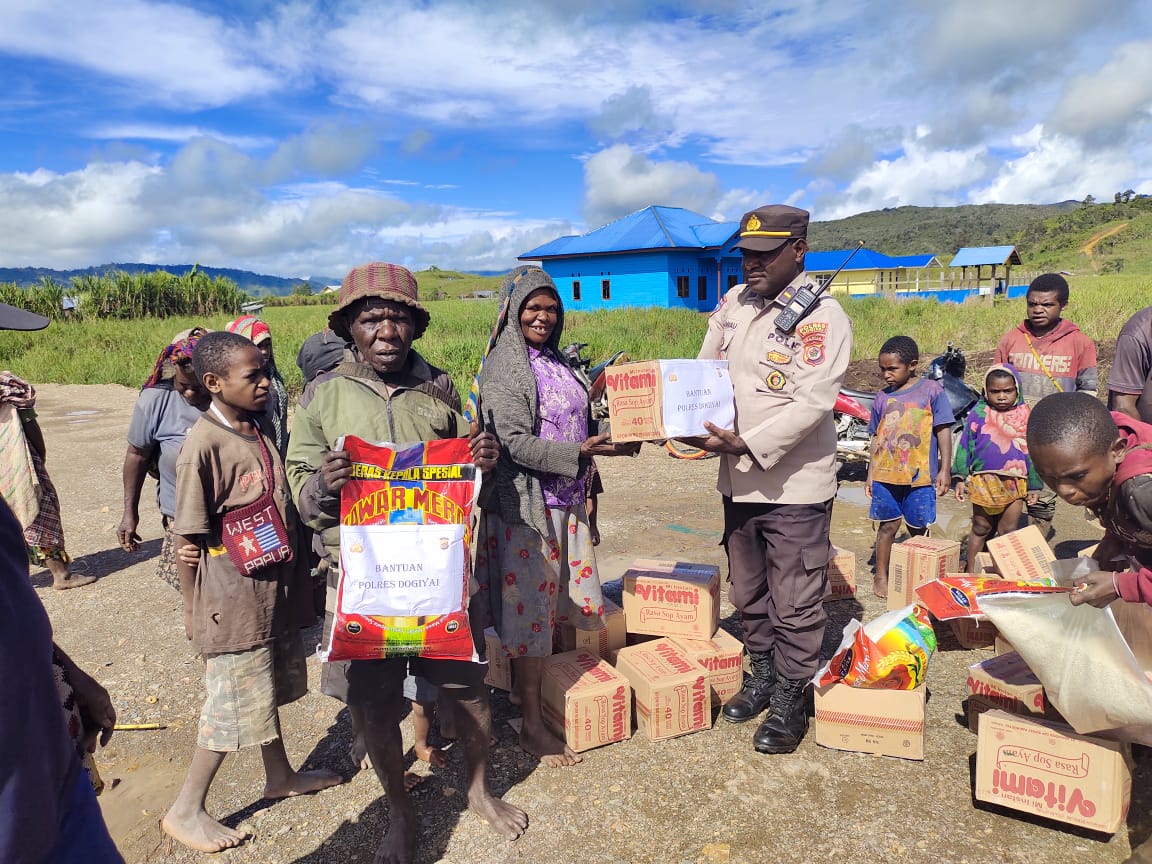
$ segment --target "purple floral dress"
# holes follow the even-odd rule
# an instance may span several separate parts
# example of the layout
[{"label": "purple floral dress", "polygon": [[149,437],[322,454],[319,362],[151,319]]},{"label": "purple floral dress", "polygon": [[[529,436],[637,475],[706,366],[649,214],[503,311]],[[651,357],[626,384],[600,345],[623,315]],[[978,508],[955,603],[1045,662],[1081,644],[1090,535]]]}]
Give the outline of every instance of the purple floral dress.
[{"label": "purple floral dress", "polygon": [[[593,629],[601,623],[603,602],[585,506],[587,471],[583,477],[569,478],[558,475],[542,475],[541,481],[550,533],[544,538],[531,526],[506,523],[498,514],[485,510],[478,529],[476,571],[482,587],[487,587],[495,626],[507,656],[547,657],[552,653],[555,625],[568,622],[581,629]],[[538,437],[547,441],[583,442],[587,437],[587,394],[566,365],[549,351],[539,351],[529,346],[529,361],[537,382],[539,417]]]}]

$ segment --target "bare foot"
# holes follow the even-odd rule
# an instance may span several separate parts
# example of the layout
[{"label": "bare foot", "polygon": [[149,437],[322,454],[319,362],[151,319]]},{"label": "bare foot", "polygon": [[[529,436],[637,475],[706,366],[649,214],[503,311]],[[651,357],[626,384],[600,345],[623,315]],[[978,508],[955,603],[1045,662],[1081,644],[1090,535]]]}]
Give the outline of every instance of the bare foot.
[{"label": "bare foot", "polygon": [[411,864],[415,860],[416,832],[415,812],[410,800],[405,796],[404,802],[389,801],[389,827],[381,841],[373,860],[375,864]]},{"label": "bare foot", "polygon": [[873,592],[875,596],[882,599],[886,599],[887,595],[887,579],[878,574],[874,575],[873,588]]},{"label": "bare foot", "polygon": [[294,772],[285,786],[266,786],[262,796],[267,799],[277,799],[313,793],[342,783],[343,779],[340,775],[326,769]]},{"label": "bare foot", "polygon": [[45,565],[53,577],[53,588],[57,590],[65,590],[93,583],[97,580],[97,576],[72,573],[68,565],[62,561],[53,558],[46,561]]},{"label": "bare foot", "polygon": [[413,748],[417,758],[436,768],[445,768],[448,764],[447,754],[442,749],[431,747],[425,742],[424,744],[416,743]]},{"label": "bare foot", "polygon": [[214,820],[205,811],[201,810],[187,817],[177,816],[170,810],[162,820],[161,826],[167,834],[185,846],[200,852],[215,853],[240,845],[247,836]]},{"label": "bare foot", "polygon": [[482,818],[499,834],[509,840],[515,840],[524,834],[528,825],[527,813],[512,805],[485,792],[481,794],[469,795],[469,807]]},{"label": "bare foot", "polygon": [[573,751],[560,739],[545,730],[532,732],[525,725],[521,731],[519,740],[521,748],[530,754],[539,757],[542,763],[547,767],[564,767],[574,765],[582,761],[582,757]]},{"label": "bare foot", "polygon": [[366,771],[372,770],[372,764],[370,754],[365,753],[359,761],[359,766],[361,770]]}]

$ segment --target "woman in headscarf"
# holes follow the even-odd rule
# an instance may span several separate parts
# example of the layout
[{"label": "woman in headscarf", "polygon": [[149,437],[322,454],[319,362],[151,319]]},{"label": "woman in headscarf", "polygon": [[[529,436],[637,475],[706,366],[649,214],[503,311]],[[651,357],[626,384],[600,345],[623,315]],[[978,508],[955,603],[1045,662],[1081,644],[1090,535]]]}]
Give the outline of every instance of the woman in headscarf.
[{"label": "woman in headscarf", "polygon": [[271,384],[271,397],[268,401],[266,415],[272,427],[267,430],[273,439],[283,459],[286,454],[288,435],[288,397],[285,383],[276,366],[273,350],[272,336],[267,324],[256,316],[246,315],[235,319],[225,327],[228,332],[237,333],[247,338],[255,344],[260,351],[266,363]]},{"label": "woman in headscarf", "polygon": [[146,475],[151,473],[158,478],[157,499],[165,531],[157,574],[179,591],[179,583],[170,525],[175,516],[176,498],[176,460],[187,432],[209,405],[210,397],[200,384],[192,368],[192,356],[196,343],[207,330],[197,327],[180,333],[161,353],[137,400],[128,432],[128,444],[123,467],[124,513],[116,535],[124,551],[135,551],[138,545],[139,501]]},{"label": "woman in headscarf", "polygon": [[602,625],[603,602],[585,505],[589,467],[594,456],[635,455],[639,444],[612,444],[592,428],[587,391],[560,356],[558,348],[563,328],[563,307],[552,279],[539,267],[521,267],[511,273],[502,286],[502,319],[497,325],[492,348],[480,372],[480,414],[501,441],[502,450],[494,478],[494,494],[486,493],[478,535],[477,578],[487,589],[502,649],[511,658],[516,690],[523,712],[520,746],[551,767],[575,764],[581,758],[544,726],[541,711],[541,683],[545,659],[552,653],[554,628],[562,623],[589,630]]},{"label": "woman in headscarf", "polygon": [[71,559],[66,550],[58,495],[45,467],[46,447],[35,409],[36,391],[31,385],[7,370],[0,373],[0,450],[4,455],[0,490],[11,504],[24,530],[24,537],[31,564],[45,566],[52,575],[54,589],[63,590],[88,584],[96,580],[96,576],[72,574],[70,566]]}]

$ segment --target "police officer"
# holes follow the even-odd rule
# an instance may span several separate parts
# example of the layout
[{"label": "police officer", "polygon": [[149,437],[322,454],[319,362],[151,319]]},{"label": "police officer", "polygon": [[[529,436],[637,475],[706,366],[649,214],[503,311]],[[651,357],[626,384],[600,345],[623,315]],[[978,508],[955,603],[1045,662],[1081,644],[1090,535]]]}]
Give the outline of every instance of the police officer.
[{"label": "police officer", "polygon": [[831,508],[836,489],[836,438],[832,410],[850,358],[852,325],[837,300],[819,291],[804,270],[809,213],[791,206],[771,205],[746,213],[741,221],[737,246],[742,250],[745,282],[729,290],[711,317],[699,358],[728,360],[735,398],[735,429],[727,431],[708,424],[710,435],[693,443],[721,455],[718,488],[723,497],[724,533],[731,579],[730,599],[741,615],[750,668],[741,690],[724,705],[722,715],[731,722],[747,722],[770,708],[753,739],[756,751],[767,753],[794,752],[807,730],[807,686],[816,669],[826,621],[822,600],[826,592]]}]

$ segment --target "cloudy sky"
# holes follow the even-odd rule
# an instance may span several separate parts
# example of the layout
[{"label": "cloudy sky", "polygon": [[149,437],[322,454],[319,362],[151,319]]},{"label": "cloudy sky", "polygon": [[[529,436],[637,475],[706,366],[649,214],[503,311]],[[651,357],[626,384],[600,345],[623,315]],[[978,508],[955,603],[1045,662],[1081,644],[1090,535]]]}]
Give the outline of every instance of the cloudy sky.
[{"label": "cloudy sky", "polygon": [[1108,198],[1127,187],[1152,194],[1152,4],[1141,0],[774,0],[623,0],[601,5],[580,0],[412,0],[408,2],[148,0],[0,0],[0,265],[66,267],[131,261],[232,266],[285,276],[336,276],[366,259],[477,270],[507,269],[521,252],[562,234],[584,232],[649,204],[681,206],[727,220],[762,202],[793,202],[825,220],[881,207]]}]

